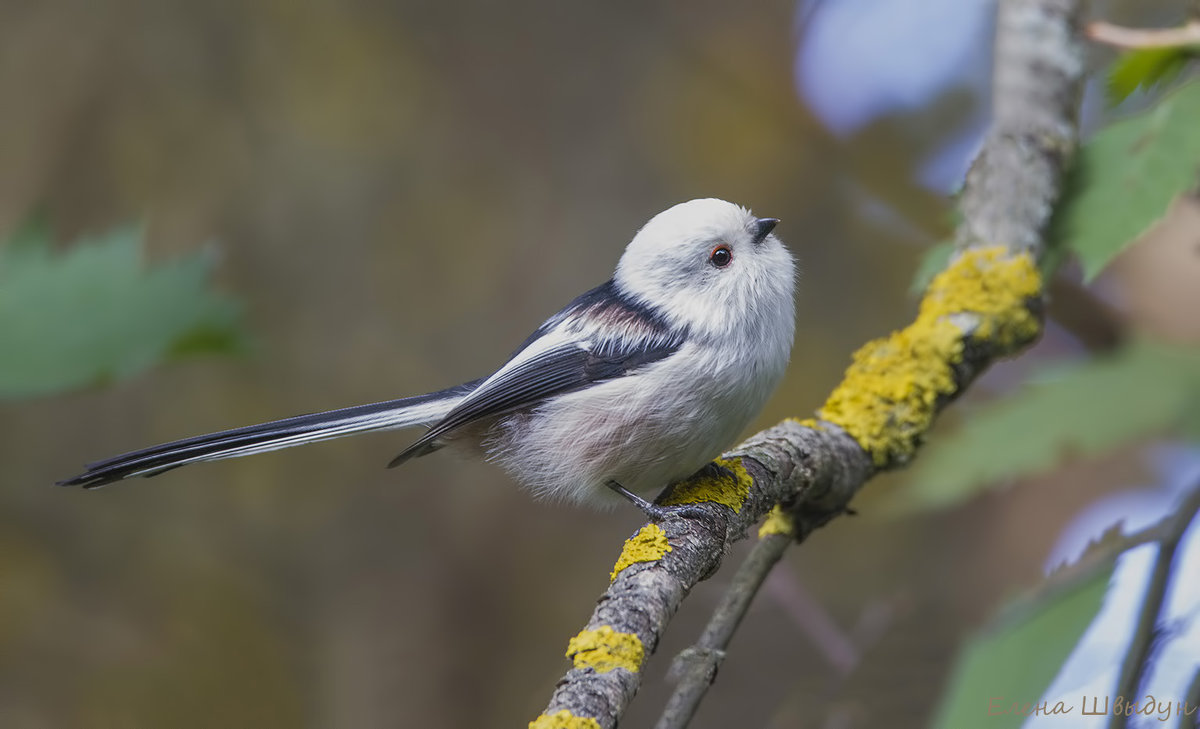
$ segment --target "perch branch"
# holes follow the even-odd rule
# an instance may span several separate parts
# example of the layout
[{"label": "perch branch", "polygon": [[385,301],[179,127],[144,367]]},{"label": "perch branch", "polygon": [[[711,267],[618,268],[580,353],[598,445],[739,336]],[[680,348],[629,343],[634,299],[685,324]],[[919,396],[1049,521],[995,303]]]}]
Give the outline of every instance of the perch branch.
[{"label": "perch branch", "polygon": [[776,504],[788,505],[799,541],[846,511],[849,501],[873,474],[908,462],[937,414],[996,359],[1018,353],[1040,334],[1042,285],[1036,265],[1045,247],[1044,234],[1062,185],[1063,174],[1077,143],[1076,113],[1084,66],[1078,17],[1082,0],[1002,0],[998,17],[992,126],[964,184],[954,260],[929,286],[914,324],[859,349],[846,375],[813,420],[787,420],[750,438],[719,461],[728,473],[696,478],[675,486],[663,504],[694,504],[703,517],[671,517],[645,526],[627,541],[606,590],[583,631],[570,641],[567,653],[573,666],[557,684],[545,712],[530,724],[531,729],[607,729],[614,727],[638,689],[645,660],[653,652],[669,620],[691,588],[716,570],[729,543],[740,538]]}]

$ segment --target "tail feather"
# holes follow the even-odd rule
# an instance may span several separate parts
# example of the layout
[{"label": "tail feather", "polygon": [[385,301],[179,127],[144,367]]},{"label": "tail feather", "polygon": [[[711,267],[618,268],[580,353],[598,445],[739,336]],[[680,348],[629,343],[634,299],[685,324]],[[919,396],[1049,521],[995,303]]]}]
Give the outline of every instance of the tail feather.
[{"label": "tail feather", "polygon": [[363,432],[432,424],[440,419],[464,396],[479,383],[472,382],[431,394],[300,416],[183,439],[127,453],[89,464],[83,473],[58,483],[63,486],[80,486],[90,489],[135,476],[150,477],[190,463],[245,456]]}]

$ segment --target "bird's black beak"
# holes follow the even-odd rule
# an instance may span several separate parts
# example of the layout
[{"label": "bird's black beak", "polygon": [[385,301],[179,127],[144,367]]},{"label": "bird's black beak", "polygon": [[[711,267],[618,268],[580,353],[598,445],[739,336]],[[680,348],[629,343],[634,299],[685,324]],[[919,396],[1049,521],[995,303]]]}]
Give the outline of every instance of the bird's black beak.
[{"label": "bird's black beak", "polygon": [[752,241],[755,245],[760,244],[773,230],[779,222],[779,219],[771,218],[760,218],[755,220],[752,229],[753,234]]}]

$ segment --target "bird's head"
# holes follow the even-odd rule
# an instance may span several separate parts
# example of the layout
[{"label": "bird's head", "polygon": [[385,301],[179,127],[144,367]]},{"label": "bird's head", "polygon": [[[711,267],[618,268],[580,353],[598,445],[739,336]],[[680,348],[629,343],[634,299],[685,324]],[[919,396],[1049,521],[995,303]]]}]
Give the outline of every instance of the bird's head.
[{"label": "bird's head", "polygon": [[651,218],[632,239],[619,262],[614,279],[621,292],[650,306],[676,325],[685,326],[695,334],[728,335],[733,330],[745,330],[748,335],[761,327],[786,328],[789,344],[794,313],[793,290],[796,267],[792,256],[772,232],[779,221],[772,218],[759,218],[743,207],[710,197],[678,204]]}]

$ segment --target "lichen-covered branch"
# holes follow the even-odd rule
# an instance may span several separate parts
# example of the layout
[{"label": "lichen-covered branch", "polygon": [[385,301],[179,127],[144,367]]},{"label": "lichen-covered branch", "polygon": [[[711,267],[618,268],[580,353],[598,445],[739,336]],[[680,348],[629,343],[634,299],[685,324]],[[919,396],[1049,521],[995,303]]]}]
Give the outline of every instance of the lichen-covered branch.
[{"label": "lichen-covered branch", "polygon": [[531,729],[614,727],[639,687],[643,665],[690,588],[717,570],[728,543],[741,538],[777,504],[784,504],[794,520],[797,541],[844,512],[850,500],[875,472],[907,463],[938,413],[995,359],[1015,354],[1040,334],[1043,288],[1037,264],[1045,249],[1045,231],[1061,189],[1064,171],[1076,145],[1076,113],[1084,68],[1079,26],[1080,0],[1001,0],[997,28],[994,121],[981,152],[968,175],[961,198],[956,258],[930,285],[915,321],[903,330],[865,345],[856,353],[844,379],[812,420],[789,420],[753,436],[720,460],[728,475],[709,475],[678,485],[664,502],[696,504],[706,517],[674,517],[644,527],[627,542],[607,588],[583,631],[568,644],[572,667],[558,683],[545,712],[530,724]]}]

